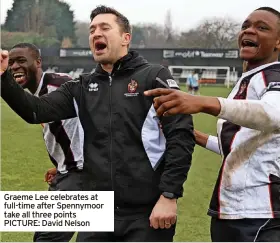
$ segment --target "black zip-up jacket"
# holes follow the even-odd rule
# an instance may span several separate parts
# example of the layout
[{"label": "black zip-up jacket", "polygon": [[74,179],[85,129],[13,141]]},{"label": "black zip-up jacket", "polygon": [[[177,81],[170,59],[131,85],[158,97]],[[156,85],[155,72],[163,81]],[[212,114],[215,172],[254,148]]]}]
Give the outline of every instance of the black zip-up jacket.
[{"label": "black zip-up jacket", "polygon": [[[179,197],[183,195],[183,185],[190,167],[195,143],[193,131],[192,115],[181,115],[160,118],[162,130],[155,118],[156,113],[153,107],[153,97],[145,97],[143,92],[150,89],[165,86],[155,80],[157,76],[172,88],[177,86],[168,69],[150,64],[135,52],[130,52],[115,64],[111,76],[98,65],[94,73],[80,76],[78,81],[69,81],[56,90],[40,97],[36,97],[25,91],[14,81],[10,73],[6,71],[2,76],[1,93],[2,97],[14,111],[26,121],[35,124],[67,119],[78,115],[85,133],[84,144],[84,172],[89,176],[85,183],[85,190],[106,191],[110,190],[114,191],[116,205],[136,208],[148,205],[154,205],[163,191],[173,193]],[[154,71],[155,77],[150,77]]]}]

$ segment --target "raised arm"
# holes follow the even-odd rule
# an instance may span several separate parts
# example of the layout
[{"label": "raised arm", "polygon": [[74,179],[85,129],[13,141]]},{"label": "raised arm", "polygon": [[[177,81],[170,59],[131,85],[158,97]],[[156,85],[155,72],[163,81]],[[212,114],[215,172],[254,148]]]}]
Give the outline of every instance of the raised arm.
[{"label": "raised arm", "polygon": [[5,71],[1,76],[1,96],[10,107],[23,119],[27,122],[33,124],[46,123],[48,122],[66,119],[76,116],[73,100],[74,102],[73,97],[70,91],[71,87],[71,82],[67,83],[51,93],[40,97],[35,96],[22,89],[22,88],[13,78],[9,71]]},{"label": "raised arm", "polygon": [[70,82],[66,83],[55,91],[49,94],[42,96],[39,98],[31,94],[23,89],[13,78],[11,74],[7,69],[8,63],[8,55],[5,51],[1,51],[1,96],[12,109],[23,119],[27,122],[32,124],[39,123],[43,123],[75,117],[76,115],[73,96],[71,90],[78,83]]}]

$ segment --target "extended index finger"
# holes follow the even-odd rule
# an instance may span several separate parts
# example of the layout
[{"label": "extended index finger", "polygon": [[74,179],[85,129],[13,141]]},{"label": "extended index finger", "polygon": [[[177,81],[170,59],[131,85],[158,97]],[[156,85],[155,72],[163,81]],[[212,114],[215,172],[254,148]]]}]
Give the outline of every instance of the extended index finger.
[{"label": "extended index finger", "polygon": [[154,96],[167,95],[169,94],[174,90],[170,89],[160,88],[156,88],[156,89],[144,91],[144,95],[149,96]]}]

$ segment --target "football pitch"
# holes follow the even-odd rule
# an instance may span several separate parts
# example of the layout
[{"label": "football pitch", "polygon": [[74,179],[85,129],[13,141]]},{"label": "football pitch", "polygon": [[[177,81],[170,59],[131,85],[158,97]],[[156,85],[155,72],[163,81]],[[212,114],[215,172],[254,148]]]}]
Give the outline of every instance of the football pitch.
[{"label": "football pitch", "polygon": [[[32,125],[28,124],[20,118],[1,100],[1,190],[10,191],[42,191],[47,190],[48,186],[44,181],[44,175],[47,169],[53,167],[48,157],[42,137],[42,129],[41,125]],[[184,194],[183,198],[179,199],[178,208],[178,218],[175,239],[176,242],[185,242],[198,241],[203,242],[210,241],[209,225],[210,221],[210,217],[206,214],[220,166],[220,156],[197,146],[193,155],[192,165],[185,186]],[[194,122],[195,128],[209,134],[216,135],[216,118],[203,114],[194,115]],[[3,232],[0,238],[2,242],[32,242],[33,232]],[[205,86],[200,89],[201,95],[226,97],[231,90],[223,87],[209,87]]]}]

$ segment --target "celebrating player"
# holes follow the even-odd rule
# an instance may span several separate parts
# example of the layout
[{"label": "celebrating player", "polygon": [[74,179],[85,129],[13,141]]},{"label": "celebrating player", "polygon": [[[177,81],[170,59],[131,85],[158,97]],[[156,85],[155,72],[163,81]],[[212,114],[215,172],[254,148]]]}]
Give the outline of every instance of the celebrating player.
[{"label": "celebrating player", "polygon": [[206,97],[193,96],[177,90],[156,89],[145,92],[149,96],[155,96],[154,105],[158,116],[168,117],[177,114],[192,114],[202,112],[219,117],[217,125],[218,138],[196,131],[196,143],[224,156],[223,161],[208,213],[212,217],[211,226],[211,236],[213,241],[235,241],[239,242],[266,241],[280,241],[280,135],[280,63],[278,59],[280,47],[280,13],[273,8],[263,7],[252,12],[243,23],[238,40],[241,58],[247,62],[247,70],[242,76],[230,94],[228,98]]},{"label": "celebrating player", "polygon": [[[49,170],[46,176],[46,181],[50,183],[49,190],[52,191],[78,191],[82,190],[82,182],[81,178],[84,160],[83,153],[83,141],[84,137],[82,127],[78,118],[71,118],[73,119],[61,120],[43,124],[43,136],[50,159],[56,168],[54,168]],[[12,48],[9,53],[9,66],[10,72],[18,84],[27,89],[34,95],[39,97],[55,90],[64,83],[72,79],[65,74],[49,73],[44,73],[42,70],[42,62],[39,50],[35,45],[28,43],[19,43]],[[35,232],[34,237],[34,241],[70,241],[75,232]]]}]

